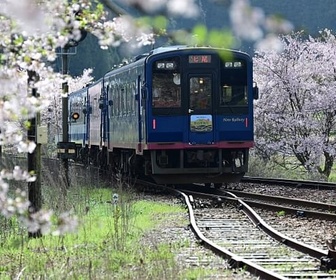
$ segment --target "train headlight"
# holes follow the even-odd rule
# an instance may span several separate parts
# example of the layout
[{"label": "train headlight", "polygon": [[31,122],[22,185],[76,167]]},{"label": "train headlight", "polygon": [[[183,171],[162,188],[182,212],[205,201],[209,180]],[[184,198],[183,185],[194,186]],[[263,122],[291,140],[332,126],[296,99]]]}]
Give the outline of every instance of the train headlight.
[{"label": "train headlight", "polygon": [[166,69],[175,69],[175,66],[174,62],[167,62],[166,65]]},{"label": "train headlight", "polygon": [[235,61],[233,66],[235,67],[233,68],[241,68],[242,66],[242,62],[238,61]]},{"label": "train headlight", "polygon": [[157,62],[157,69],[164,69],[165,67],[165,63],[163,62]]},{"label": "train headlight", "polygon": [[176,68],[176,64],[174,62],[166,61],[160,61],[156,63],[156,68],[159,69],[172,70]]}]

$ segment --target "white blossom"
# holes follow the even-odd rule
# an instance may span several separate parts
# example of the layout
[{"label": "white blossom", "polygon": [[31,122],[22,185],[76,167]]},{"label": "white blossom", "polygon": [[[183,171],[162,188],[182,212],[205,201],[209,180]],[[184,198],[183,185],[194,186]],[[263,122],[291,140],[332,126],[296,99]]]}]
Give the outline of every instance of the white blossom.
[{"label": "white blossom", "polygon": [[[132,48],[154,43],[153,26],[141,24],[134,18],[128,15],[120,15],[111,20],[106,11],[99,10],[100,5],[93,5],[92,1],[82,0],[75,1],[59,0],[52,1],[6,0],[0,7],[0,44],[1,48],[0,79],[1,84],[0,95],[0,145],[13,145],[19,152],[32,153],[36,145],[33,141],[27,141],[26,133],[32,119],[39,112],[43,118],[54,118],[50,125],[59,130],[60,107],[59,103],[63,93],[61,86],[63,82],[68,82],[71,91],[79,89],[92,80],[90,69],[83,73],[83,77],[73,79],[65,75],[58,74],[49,66],[57,57],[56,49],[67,47],[73,42],[82,39],[83,29],[97,37],[102,48],[110,46],[118,46],[127,41],[127,47]],[[33,182],[37,178],[16,166],[12,171],[0,170],[0,213],[6,217],[17,215],[24,225],[32,232],[39,230],[43,233],[50,233],[60,235],[73,231],[78,225],[77,218],[68,213],[63,214],[58,218],[56,226],[51,224],[53,211],[41,210],[37,212],[28,212],[30,203],[25,192],[18,190],[13,197],[9,196],[10,180],[20,180],[26,182]],[[280,28],[271,21],[265,23],[265,16],[262,10],[250,6],[248,0],[234,0],[231,10],[231,17],[235,31],[238,36],[254,40],[264,38],[264,31],[268,29],[273,32],[288,29],[285,24],[281,22]],[[122,4],[131,5],[150,15],[159,12],[169,16],[178,16],[195,17],[199,11],[195,0],[125,0]],[[323,100],[316,99],[322,108],[324,105]],[[33,79],[27,85],[28,73]],[[44,93],[39,96],[33,96],[33,92]],[[320,79],[316,72],[315,80]],[[321,87],[328,85],[320,83]],[[331,147],[327,151],[334,151]],[[306,106],[307,110],[313,108]]]},{"label": "white blossom", "polygon": [[270,156],[278,154],[295,156],[297,160],[296,165],[300,165],[310,171],[318,171],[328,176],[330,166],[325,156],[333,160],[336,155],[336,141],[333,136],[336,129],[336,76],[335,72],[336,50],[336,40],[329,30],[324,30],[319,38],[313,38],[303,39],[300,32],[278,38],[282,41],[283,49],[281,53],[270,49],[262,51],[254,58],[254,78],[260,89],[260,99],[256,102],[255,111],[256,119],[255,126],[257,148],[261,154]]}]

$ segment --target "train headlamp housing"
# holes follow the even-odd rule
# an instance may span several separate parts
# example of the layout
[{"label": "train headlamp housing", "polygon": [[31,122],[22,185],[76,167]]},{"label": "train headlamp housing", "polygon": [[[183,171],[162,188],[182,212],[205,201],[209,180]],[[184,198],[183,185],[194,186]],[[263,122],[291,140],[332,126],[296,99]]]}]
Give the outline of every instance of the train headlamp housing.
[{"label": "train headlamp housing", "polygon": [[176,68],[176,63],[172,61],[158,61],[156,64],[156,68],[160,70],[172,70]]},{"label": "train headlamp housing", "polygon": [[175,69],[175,65],[174,62],[167,62],[166,65],[166,69],[172,70],[170,69]]},{"label": "train headlamp housing", "polygon": [[163,62],[157,62],[156,67],[157,65],[157,69],[165,69],[165,63]]}]

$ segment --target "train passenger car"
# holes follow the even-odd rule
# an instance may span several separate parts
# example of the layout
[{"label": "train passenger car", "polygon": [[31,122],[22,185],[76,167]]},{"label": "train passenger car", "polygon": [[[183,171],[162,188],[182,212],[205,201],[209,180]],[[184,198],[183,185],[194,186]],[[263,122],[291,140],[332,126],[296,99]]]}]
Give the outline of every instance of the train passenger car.
[{"label": "train passenger car", "polygon": [[197,47],[176,46],[178,47],[159,48],[139,57],[133,62],[107,73],[99,83],[101,87],[101,95],[91,101],[90,88],[88,90],[91,107],[96,106],[100,109],[100,124],[90,125],[90,138],[99,136],[100,142],[89,140],[91,157],[99,158],[98,163],[108,169],[129,173],[149,176],[157,182],[167,184],[200,183],[212,183],[220,185],[224,182],[238,181],[247,172],[248,164],[249,150],[253,145],[253,99],[257,99],[257,88],[253,87],[252,68],[252,59],[246,53],[230,50]]}]

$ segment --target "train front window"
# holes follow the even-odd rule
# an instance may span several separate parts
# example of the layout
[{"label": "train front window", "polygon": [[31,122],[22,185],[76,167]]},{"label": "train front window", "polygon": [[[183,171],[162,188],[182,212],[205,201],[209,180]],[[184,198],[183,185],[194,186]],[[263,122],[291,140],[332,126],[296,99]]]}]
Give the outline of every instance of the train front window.
[{"label": "train front window", "polygon": [[218,100],[219,104],[218,108],[220,113],[229,115],[236,114],[247,114],[249,109],[248,104],[247,70],[247,62],[243,60],[237,59],[233,59],[233,61],[226,61],[222,62],[221,77],[220,92]]},{"label": "train front window", "polygon": [[181,106],[181,92],[180,83],[173,82],[175,77],[180,74],[178,73],[155,73],[153,76],[153,81],[152,94],[153,92],[152,104],[154,108],[177,108]]},{"label": "train front window", "polygon": [[228,85],[224,84],[222,87],[222,90],[220,98],[220,106],[230,105],[245,106],[246,106],[248,101],[247,96],[247,88],[246,86],[234,85]]},{"label": "train front window", "polygon": [[152,94],[152,104],[153,108],[181,108],[181,80],[179,68],[179,58],[172,58],[170,59],[156,61],[153,66]]},{"label": "train front window", "polygon": [[211,94],[212,90],[211,83],[211,78],[209,77],[193,77],[191,78],[190,79],[190,107],[193,109],[209,109],[211,106]]}]

